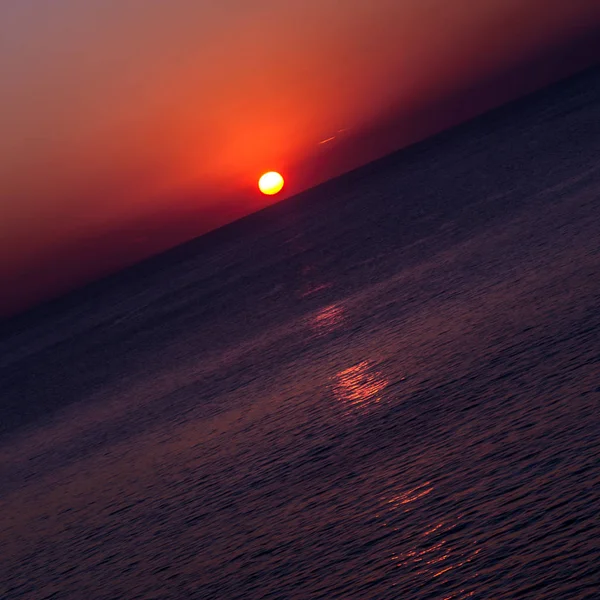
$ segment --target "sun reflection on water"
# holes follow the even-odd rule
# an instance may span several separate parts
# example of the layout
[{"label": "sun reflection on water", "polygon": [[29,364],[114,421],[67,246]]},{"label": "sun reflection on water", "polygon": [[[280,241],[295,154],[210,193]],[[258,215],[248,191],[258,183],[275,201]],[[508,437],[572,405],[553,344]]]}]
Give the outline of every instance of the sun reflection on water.
[{"label": "sun reflection on water", "polygon": [[366,408],[381,401],[381,392],[387,387],[389,382],[380,372],[375,369],[370,361],[363,361],[351,367],[337,373],[334,391],[336,398],[347,405],[357,408]]},{"label": "sun reflection on water", "polygon": [[341,306],[333,304],[335,305],[328,305],[317,312],[310,320],[310,326],[315,333],[322,335],[333,331],[342,325],[345,319],[344,309]]},{"label": "sun reflection on water", "polygon": [[[456,578],[455,571],[462,570],[460,577],[464,585],[461,589],[450,595],[443,596],[443,600],[457,600],[474,596],[476,592],[469,588],[468,582],[478,575],[472,569],[464,572],[464,567],[475,560],[481,551],[476,540],[470,540],[466,544],[464,536],[455,534],[454,530],[462,524],[462,516],[450,518],[442,515],[427,526],[421,533],[411,538],[408,546],[390,554],[395,567],[400,570],[403,584],[417,586],[435,583],[443,590],[449,577]],[[381,513],[376,516],[383,519],[383,525],[397,532],[402,532],[407,519],[417,521],[420,517],[419,513],[423,511],[434,512],[430,497],[435,488],[429,480],[416,486],[384,498]],[[429,502],[425,507],[423,502]]]},{"label": "sun reflection on water", "polygon": [[332,287],[332,281],[324,280],[319,268],[313,265],[305,265],[301,270],[301,283],[297,292],[298,296],[303,299],[316,295],[319,293]]},{"label": "sun reflection on water", "polygon": [[[431,486],[429,481],[428,481],[414,488],[394,496],[387,501],[394,509],[398,509],[399,507],[413,502],[431,493],[435,489]],[[405,509],[409,510],[410,508]]]}]

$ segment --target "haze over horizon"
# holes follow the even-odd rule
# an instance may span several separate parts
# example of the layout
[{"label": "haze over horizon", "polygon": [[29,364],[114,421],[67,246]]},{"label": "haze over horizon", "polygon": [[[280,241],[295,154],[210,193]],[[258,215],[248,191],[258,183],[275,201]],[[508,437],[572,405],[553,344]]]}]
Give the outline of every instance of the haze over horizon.
[{"label": "haze over horizon", "polygon": [[[496,0],[484,3],[462,0],[450,6],[441,0],[347,0],[342,7],[335,0],[246,3],[230,0],[218,4],[180,0],[171,3],[58,0],[50,6],[27,0],[7,0],[0,8],[0,68],[5,86],[0,101],[0,197],[3,205],[0,226],[0,316],[6,316],[266,206],[596,62],[599,50],[600,4],[593,1]],[[259,195],[255,187],[259,174],[274,168],[286,176],[285,193],[271,200]]]}]

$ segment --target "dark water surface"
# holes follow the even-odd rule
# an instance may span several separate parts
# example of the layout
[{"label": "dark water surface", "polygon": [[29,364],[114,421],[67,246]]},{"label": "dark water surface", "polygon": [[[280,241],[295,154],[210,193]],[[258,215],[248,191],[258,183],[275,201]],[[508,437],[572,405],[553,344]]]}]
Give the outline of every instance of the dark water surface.
[{"label": "dark water surface", "polygon": [[0,595],[3,599],[231,598],[600,599],[600,73],[596,70],[246,219],[165,256],[5,326],[0,344],[1,408]]}]

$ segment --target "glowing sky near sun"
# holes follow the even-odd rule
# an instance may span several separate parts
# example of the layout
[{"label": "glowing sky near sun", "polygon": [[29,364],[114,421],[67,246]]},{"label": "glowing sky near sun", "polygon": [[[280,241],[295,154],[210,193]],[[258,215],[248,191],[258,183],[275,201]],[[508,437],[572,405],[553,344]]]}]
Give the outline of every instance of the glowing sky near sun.
[{"label": "glowing sky near sun", "polygon": [[[62,290],[264,206],[267,198],[257,193],[256,182],[260,174],[273,167],[285,175],[286,187],[278,199],[374,158],[483,107],[476,105],[461,114],[444,114],[443,98],[547,55],[556,63],[557,49],[574,47],[574,40],[589,40],[600,23],[600,3],[594,0],[454,0],[265,0],[247,1],[150,0],[4,0],[0,5],[0,202],[0,285],[6,290],[0,314]],[[414,119],[415,112],[435,102],[435,117]],[[531,88],[555,76],[551,68],[532,77]],[[573,64],[590,59],[581,43]],[[497,93],[499,102],[520,91],[516,89]],[[392,119],[397,128],[380,127]],[[378,127],[387,133],[367,136]],[[567,59],[562,70],[573,67]]]}]

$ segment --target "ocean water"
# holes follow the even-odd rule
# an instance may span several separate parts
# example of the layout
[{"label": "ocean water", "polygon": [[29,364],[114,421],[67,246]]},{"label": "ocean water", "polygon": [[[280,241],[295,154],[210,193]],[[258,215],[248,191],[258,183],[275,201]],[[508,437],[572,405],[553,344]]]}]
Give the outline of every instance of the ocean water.
[{"label": "ocean water", "polygon": [[595,599],[600,596],[600,74],[596,69],[255,215],[4,326],[0,346],[0,598],[131,599],[210,598]]}]

